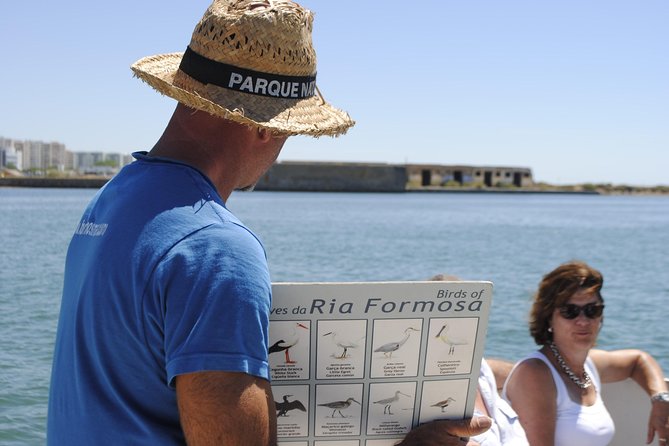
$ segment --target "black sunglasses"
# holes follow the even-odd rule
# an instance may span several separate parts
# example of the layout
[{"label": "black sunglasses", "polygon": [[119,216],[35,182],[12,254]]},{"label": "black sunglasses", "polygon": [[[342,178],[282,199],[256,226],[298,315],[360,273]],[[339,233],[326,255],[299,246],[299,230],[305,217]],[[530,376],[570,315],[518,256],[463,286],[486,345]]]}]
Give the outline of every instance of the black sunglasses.
[{"label": "black sunglasses", "polygon": [[558,308],[561,316],[569,320],[577,318],[582,312],[586,317],[590,319],[594,319],[600,317],[603,313],[605,305],[597,303],[591,303],[583,306],[579,306],[574,304],[566,304]]}]

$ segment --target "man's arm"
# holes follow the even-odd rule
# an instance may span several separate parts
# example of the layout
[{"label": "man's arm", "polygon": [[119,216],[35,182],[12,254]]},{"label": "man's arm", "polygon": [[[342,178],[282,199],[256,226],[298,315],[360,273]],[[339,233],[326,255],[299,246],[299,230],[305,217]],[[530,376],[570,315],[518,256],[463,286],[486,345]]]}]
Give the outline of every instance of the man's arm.
[{"label": "man's arm", "polygon": [[188,445],[192,446],[228,444],[232,445],[265,446],[274,446],[276,442],[276,412],[270,383],[263,379],[242,373],[215,371],[207,371],[176,376],[176,390],[181,423]]}]

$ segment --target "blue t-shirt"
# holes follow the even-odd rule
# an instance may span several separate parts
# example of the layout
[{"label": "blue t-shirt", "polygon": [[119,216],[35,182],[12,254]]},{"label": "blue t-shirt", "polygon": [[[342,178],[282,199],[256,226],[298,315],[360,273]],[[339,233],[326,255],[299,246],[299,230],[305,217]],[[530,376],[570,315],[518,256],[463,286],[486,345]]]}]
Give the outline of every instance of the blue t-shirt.
[{"label": "blue t-shirt", "polygon": [[212,183],[200,171],[181,163],[136,153],[137,161],[126,167],[96,194],[76,228],[67,253],[64,286],[53,363],[47,423],[47,440],[49,445],[110,444],[154,444],[167,445],[185,443],[179,420],[174,383],[176,375],[207,370],[243,372],[269,380],[267,355],[271,285],[264,249],[259,240],[227,209]]}]

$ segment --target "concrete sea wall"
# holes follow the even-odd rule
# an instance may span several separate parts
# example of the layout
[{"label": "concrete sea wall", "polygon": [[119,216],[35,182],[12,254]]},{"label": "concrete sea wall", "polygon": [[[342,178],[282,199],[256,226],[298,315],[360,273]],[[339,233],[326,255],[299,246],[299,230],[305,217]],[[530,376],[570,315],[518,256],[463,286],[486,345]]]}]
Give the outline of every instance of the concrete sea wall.
[{"label": "concrete sea wall", "polygon": [[271,168],[260,180],[255,190],[292,191],[354,192],[403,192],[406,188],[406,169],[402,166],[397,166],[382,164],[328,163],[313,163],[284,162],[274,164]]}]

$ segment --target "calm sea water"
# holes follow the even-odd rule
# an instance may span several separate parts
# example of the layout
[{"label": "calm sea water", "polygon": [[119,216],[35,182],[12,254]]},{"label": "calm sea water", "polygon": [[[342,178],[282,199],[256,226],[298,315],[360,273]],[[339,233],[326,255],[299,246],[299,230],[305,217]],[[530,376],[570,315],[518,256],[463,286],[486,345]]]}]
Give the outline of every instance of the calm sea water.
[{"label": "calm sea water", "polygon": [[[599,341],[602,348],[641,348],[655,355],[668,375],[667,316],[669,312],[669,197],[648,197],[563,195],[275,193],[234,193],[227,205],[264,240],[274,281],[345,281],[424,280],[438,273],[455,275],[468,280],[493,280],[495,289],[486,349],[487,356],[516,359],[535,348],[529,337],[526,323],[531,295],[542,275],[564,261],[581,258],[601,270],[605,276],[606,322]],[[67,244],[83,209],[95,190],[0,188],[0,445],[43,444],[50,368]]]}]

